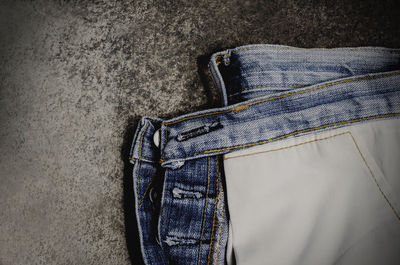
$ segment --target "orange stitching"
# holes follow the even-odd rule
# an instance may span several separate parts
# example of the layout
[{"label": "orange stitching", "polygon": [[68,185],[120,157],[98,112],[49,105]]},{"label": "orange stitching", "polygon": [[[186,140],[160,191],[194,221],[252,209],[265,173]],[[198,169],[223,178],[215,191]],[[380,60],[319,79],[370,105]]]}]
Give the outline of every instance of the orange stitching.
[{"label": "orange stitching", "polygon": [[145,197],[145,196],[147,193],[148,189],[149,189],[151,184],[153,181],[153,179],[152,179],[147,186],[144,193],[139,205],[139,209],[140,209],[144,201]]},{"label": "orange stitching", "polygon": [[374,76],[368,76],[357,78],[343,80],[335,82],[322,85],[305,90],[301,91],[299,91],[283,95],[270,98],[253,102],[249,103],[243,106],[249,106],[260,103],[268,101],[287,97],[299,94],[305,93],[321,88],[338,84],[345,83],[353,81],[357,81],[365,79],[375,79],[381,77],[385,77],[400,74],[400,72],[396,72],[396,73],[385,74]]},{"label": "orange stitching", "polygon": [[291,84],[286,84],[288,85],[283,84],[279,85],[280,84],[265,84],[263,85],[259,85],[247,87],[240,89],[242,90],[246,90],[255,88],[268,87],[295,87],[293,88],[300,87],[304,87],[308,85],[303,85],[297,84],[299,85]]},{"label": "orange stitching", "polygon": [[230,56],[231,58],[231,54],[227,53],[223,55],[217,55],[215,58],[215,62],[218,66],[221,62],[221,60],[222,60],[227,57],[229,58]]},{"label": "orange stitching", "polygon": [[168,122],[165,123],[166,127],[168,125],[179,123],[183,121],[193,119],[195,118],[207,116],[229,112],[237,108],[243,107],[243,109],[247,107],[252,105],[269,101],[283,98],[295,95],[309,92],[318,89],[338,84],[367,79],[376,79],[378,78],[391,76],[398,75],[400,74],[400,72],[393,72],[395,73],[390,73],[371,76],[367,76],[356,78],[343,80],[318,86],[312,88],[283,95],[260,100],[243,105],[231,109],[219,111],[209,113],[205,113],[193,116],[183,118],[179,120]]},{"label": "orange stitching", "polygon": [[224,56],[220,55],[217,55],[215,58],[215,62],[217,65],[221,63],[221,58]]},{"label": "orange stitching", "polygon": [[281,147],[282,148],[273,149],[265,151],[256,152],[248,154],[240,155],[235,156],[231,157],[224,158],[224,160],[227,160],[240,157],[244,157],[248,156],[257,155],[262,153],[266,153],[276,151],[287,149],[294,147],[295,147],[310,143],[324,140],[338,136],[350,133],[350,131],[346,131],[346,132],[341,133],[326,137],[312,140],[304,142],[289,146]]},{"label": "orange stitching", "polygon": [[210,157],[208,157],[208,173],[207,188],[206,193],[204,210],[202,224],[202,230],[199,244],[198,261],[197,265],[201,264],[200,263],[201,249],[202,241],[204,233],[204,227],[207,210],[208,198],[209,189],[210,181]]},{"label": "orange stitching", "polygon": [[366,160],[352,134],[350,132],[350,135],[361,157],[366,166],[370,173],[374,181],[380,192],[383,196],[398,219],[400,220],[400,217],[391,203],[383,191],[378,183],[376,178],[373,172],[369,166]]},{"label": "orange stitching", "polygon": [[313,131],[319,129],[325,128],[331,126],[349,123],[376,118],[398,116],[400,115],[399,113],[395,113],[393,114],[388,114],[372,116],[363,118],[346,121],[339,122],[335,123],[322,125],[314,128],[311,128],[293,132],[285,135],[270,139],[259,142],[242,145],[223,148],[220,149],[208,150],[202,152],[207,154],[222,151],[230,150],[244,147],[248,147],[266,143],[282,139],[290,136],[295,135],[300,133]]},{"label": "orange stitching", "polygon": [[[141,136],[139,148],[139,159],[140,161],[142,150],[142,144],[143,138],[149,124],[150,123],[147,123],[143,130],[143,132]],[[138,186],[137,184],[138,188],[137,186],[138,192],[138,198],[140,198],[140,163],[137,164],[138,168],[137,172],[138,178],[138,182],[137,180]]]},{"label": "orange stitching", "polygon": [[232,111],[236,113],[237,112],[245,109],[249,107],[245,105],[241,106],[239,106],[232,109]]},{"label": "orange stitching", "polygon": [[216,188],[216,198],[215,202],[213,218],[212,227],[211,238],[209,247],[208,262],[207,264],[209,265],[210,264],[210,260],[212,248],[213,238],[214,240],[214,232],[216,216],[217,205],[218,203],[219,185],[219,160],[217,157],[216,169],[217,173]]}]

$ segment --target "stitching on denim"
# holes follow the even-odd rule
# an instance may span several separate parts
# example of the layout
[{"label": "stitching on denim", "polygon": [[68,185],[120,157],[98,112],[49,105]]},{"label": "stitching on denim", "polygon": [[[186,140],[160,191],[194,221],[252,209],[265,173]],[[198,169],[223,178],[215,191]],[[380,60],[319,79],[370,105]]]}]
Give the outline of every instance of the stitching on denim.
[{"label": "stitching on denim", "polygon": [[212,250],[212,246],[214,237],[214,231],[215,227],[216,213],[218,201],[219,187],[220,174],[219,173],[219,160],[217,156],[216,163],[216,172],[217,176],[216,185],[216,196],[214,209],[212,227],[211,236],[209,248],[208,259],[207,258],[208,262],[207,265],[211,264],[210,263],[211,254]]},{"label": "stitching on denim", "polygon": [[[153,159],[148,157],[142,156],[141,155],[141,159],[149,160],[145,162],[158,162]],[[135,162],[135,161],[139,160],[138,159],[131,157],[128,158],[128,159]]]},{"label": "stitching on denim", "polygon": [[[285,89],[288,90],[296,88],[301,88],[309,86],[312,86],[312,84],[290,84],[286,85],[282,84],[265,84],[263,85],[252,86],[248,87],[242,88],[237,89],[238,91],[234,93],[228,95],[228,97],[232,97],[243,94],[244,93],[249,93],[253,92],[264,91],[265,88],[274,87],[286,87],[289,89]],[[254,89],[253,91],[249,91],[247,90],[251,90]],[[286,90],[281,90],[281,91],[285,91]]]},{"label": "stitching on denim", "polygon": [[224,57],[221,55],[217,55],[215,58],[215,62],[217,65],[221,63],[221,59]]},{"label": "stitching on denim", "polygon": [[[282,139],[296,134],[311,131],[317,130],[332,126],[344,124],[349,123],[353,123],[365,120],[369,120],[374,119],[390,117],[395,117],[400,115],[400,113],[389,113],[391,114],[387,114],[371,116],[353,120],[338,122],[340,123],[327,124],[323,125],[313,128],[305,129],[308,131],[299,131],[293,132],[287,135],[283,135],[279,137],[261,141],[261,142],[250,143],[249,145],[244,145],[234,146],[230,149],[234,149],[251,146],[255,146],[260,144],[264,144],[270,142]],[[201,154],[206,153],[204,154],[211,153],[212,153],[225,150],[225,148],[221,149],[211,149],[199,152],[194,152],[193,154],[189,154],[182,157],[181,158],[182,159],[186,159],[190,157],[194,157]],[[163,163],[169,159],[172,159],[179,158],[171,155],[171,157],[167,159],[160,159],[158,162]],[[256,119],[251,119],[254,120]],[[231,147],[226,147],[229,148]]]},{"label": "stitching on denim", "polygon": [[176,136],[176,140],[179,142],[185,141],[190,139],[193,138],[204,135],[209,133],[220,129],[224,127],[223,126],[219,121],[214,121],[213,123],[209,123],[186,131],[180,133]]},{"label": "stitching on denim", "polygon": [[[150,123],[147,123],[143,130],[143,132],[141,136],[138,155],[139,156],[139,160],[141,159],[142,145],[143,140],[144,136],[145,133],[149,124]],[[138,181],[137,190],[138,194],[138,198],[140,198],[141,194],[140,193],[140,163],[138,163],[138,168],[137,172],[138,178],[137,183]]]},{"label": "stitching on denim", "polygon": [[287,134],[274,138],[273,138],[259,142],[241,145],[237,146],[233,146],[219,149],[214,149],[208,150],[201,152],[207,154],[216,152],[230,150],[240,148],[253,146],[261,144],[263,144],[282,139],[287,137],[301,133],[308,132],[328,127],[338,125],[350,123],[377,118],[390,117],[399,116],[400,114],[400,113],[395,113],[393,114],[386,114],[373,116],[357,119],[329,124],[322,125],[314,128],[305,129],[303,130],[297,131]]},{"label": "stitching on denim", "polygon": [[368,164],[357,143],[351,132],[350,131],[350,135],[361,157],[374,181],[380,192],[389,205],[395,215],[399,220],[400,222],[400,216],[396,211],[394,207],[391,203],[388,198],[383,191],[377,181],[376,177]]},{"label": "stitching on denim", "polygon": [[328,83],[323,85],[318,86],[308,89],[287,94],[270,98],[253,102],[240,106],[231,109],[235,112],[245,109],[248,107],[256,104],[265,102],[277,99],[279,99],[295,95],[306,93],[322,88],[338,84],[367,79],[377,79],[377,78],[390,76],[400,74],[400,72],[396,72],[394,73],[377,75],[375,76],[366,76],[358,78],[348,79],[337,81],[332,83]]},{"label": "stitching on denim", "polygon": [[[220,229],[218,230],[220,231],[216,231],[216,236],[221,239],[224,235],[223,236],[224,230],[223,232],[224,223],[222,222],[220,223],[218,218],[225,218],[225,216],[222,216],[217,213],[216,224],[216,228]],[[214,245],[214,248],[212,252],[213,256],[217,258],[216,259],[217,265],[218,263],[218,261],[221,256],[221,250],[220,248],[221,246],[219,242],[218,243],[216,242],[217,244]],[[220,211],[222,210],[220,209],[219,209]]]},{"label": "stitching on denim", "polygon": [[[238,74],[233,75],[228,77],[225,79],[227,83],[234,83],[232,82],[240,83],[242,78],[250,77],[255,76],[264,76],[269,73],[294,73],[298,76],[299,72],[300,71],[286,70],[274,70],[272,67],[271,69],[259,70],[243,70]],[[323,69],[319,71],[318,69],[313,69],[311,70],[307,69],[305,70],[300,72],[302,74],[313,73],[324,74],[333,75],[336,77],[338,73],[337,71],[327,70]],[[359,75],[366,74],[368,74],[365,72],[360,72]],[[348,76],[346,77],[351,77],[356,75],[350,75],[352,76]],[[298,84],[292,84],[295,85],[300,85]],[[272,84],[274,83],[270,83],[268,84]],[[309,84],[307,85],[311,85],[313,84]],[[372,73],[371,71],[370,74]],[[304,85],[306,84],[301,84]]]},{"label": "stitching on denim", "polygon": [[390,73],[370,76],[366,76],[355,78],[342,80],[314,87],[304,90],[290,93],[261,100],[256,101],[235,107],[235,108],[219,111],[209,113],[205,113],[193,116],[183,118],[179,120],[164,123],[166,126],[179,123],[183,121],[201,117],[207,116],[224,113],[232,111],[236,112],[237,109],[242,110],[250,106],[260,103],[283,98],[300,94],[306,93],[322,88],[334,85],[356,81],[368,79],[375,79],[392,76],[400,74],[400,72],[393,72],[395,73]]},{"label": "stitching on denim", "polygon": [[224,58],[228,58],[231,57],[231,54],[228,52],[223,55],[217,55],[215,58],[215,63],[218,65],[221,63]]},{"label": "stitching on denim", "polygon": [[179,120],[166,123],[165,124],[166,126],[179,123],[183,121],[188,120],[195,118],[206,116],[217,114],[224,113],[232,111],[232,109],[227,109],[229,110],[217,111],[218,112],[205,113],[194,116],[190,116],[190,117],[183,118]]},{"label": "stitching on denim", "polygon": [[386,50],[381,50],[364,48],[360,49],[361,48],[356,48],[350,49],[352,48],[344,49],[334,49],[324,48],[310,49],[297,47],[293,47],[271,46],[262,45],[260,46],[245,47],[233,49],[232,52],[235,52],[245,50],[259,49],[262,48],[266,49],[285,50],[310,50],[326,52],[330,52],[351,51],[365,51],[372,52],[391,53],[400,53],[400,51]]},{"label": "stitching on denim", "polygon": [[[168,128],[168,124],[165,124],[165,130],[164,134],[165,134],[164,140],[164,144],[161,157],[164,157],[165,153],[165,149],[167,144],[167,136],[168,136],[167,132]],[[160,163],[161,161],[163,159],[160,159]]]},{"label": "stitching on denim", "polygon": [[144,201],[146,195],[149,189],[151,184],[152,184],[153,180],[154,179],[152,179],[147,186],[144,193],[139,205],[139,209],[141,208]]},{"label": "stitching on denim", "polygon": [[[265,92],[270,92],[271,94],[271,90],[267,91],[265,91],[265,88],[268,88],[266,87],[262,88],[247,90],[242,90],[238,92],[233,93],[228,95],[229,98],[240,96],[242,96],[246,95],[250,93]],[[289,88],[279,90],[279,92],[285,92],[291,90],[291,88],[287,87]],[[275,93],[274,89],[273,91],[272,89],[272,93]],[[302,87],[298,87],[296,88],[300,88]]]},{"label": "stitching on denim", "polygon": [[[371,48],[363,48],[361,49],[356,47],[352,49],[350,48],[335,49],[323,48],[310,49],[306,48],[294,47],[270,46],[264,45],[260,45],[262,46],[256,46],[248,47],[236,48],[231,50],[230,49],[231,53],[236,53],[239,51],[248,50],[263,49],[286,50],[307,50],[311,51],[328,52],[339,52],[343,51],[348,52],[353,52],[362,51],[366,52],[385,53],[400,53],[400,51],[394,50],[373,49]],[[221,55],[216,56],[215,61],[215,62],[218,66],[221,62],[221,59],[225,56],[229,57],[232,56],[228,53],[223,56]]]},{"label": "stitching on denim", "polygon": [[231,157],[224,158],[224,160],[227,160],[240,157],[244,157],[256,155],[264,153],[268,153],[270,152],[277,151],[299,146],[310,143],[324,140],[338,136],[350,133],[350,131],[346,131],[346,132],[341,133],[326,137],[312,140],[300,143],[293,145],[283,147],[275,149],[273,149],[265,151],[261,151],[248,154],[240,155],[235,156]]},{"label": "stitching on denim", "polygon": [[[217,244],[214,250],[213,249],[213,254],[216,255],[217,259],[217,265],[218,263],[218,259],[220,256],[221,258],[221,252],[225,250],[221,250],[220,248],[221,244]],[[223,237],[224,236],[223,233],[223,223],[218,223],[217,226],[221,231],[218,231],[217,233],[219,238]],[[222,254],[223,255],[225,255],[225,253]]]},{"label": "stitching on denim", "polygon": [[208,165],[207,169],[208,173],[207,174],[207,187],[205,199],[205,203],[202,223],[201,235],[199,244],[198,259],[197,265],[201,264],[200,263],[201,253],[201,247],[203,239],[205,222],[207,211],[208,197],[210,182],[210,157],[208,157]]},{"label": "stitching on denim", "polygon": [[[230,98],[235,96],[242,95],[245,93],[249,93],[254,92],[264,91],[265,88],[274,87],[282,87],[280,88],[286,87],[289,89],[285,89],[288,90],[295,88],[300,88],[305,87],[310,85],[299,85],[301,84],[295,85],[276,85],[264,84],[266,85],[253,86],[239,89],[239,91],[228,95]],[[286,90],[281,90],[281,91],[285,91]],[[250,90],[252,91],[249,91]]]},{"label": "stitching on denim", "polygon": [[246,87],[241,89],[242,90],[246,90],[255,88],[268,87],[304,87],[308,85],[292,84],[286,84],[288,85],[282,84],[262,84],[264,85],[259,85]]}]

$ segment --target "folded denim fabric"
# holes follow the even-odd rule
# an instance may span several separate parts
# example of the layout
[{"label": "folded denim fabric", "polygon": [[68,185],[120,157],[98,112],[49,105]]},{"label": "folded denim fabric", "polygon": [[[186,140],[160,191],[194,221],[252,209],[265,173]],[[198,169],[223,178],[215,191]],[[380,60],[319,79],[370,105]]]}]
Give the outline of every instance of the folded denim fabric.
[{"label": "folded denim fabric", "polygon": [[222,99],[222,107],[187,114],[168,120],[145,116],[139,124],[133,140],[130,156],[133,167],[134,188],[140,245],[145,264],[297,264],[400,264],[400,50],[377,47],[322,49],[307,49],[276,45],[248,45],[216,53],[211,58],[209,67]]}]

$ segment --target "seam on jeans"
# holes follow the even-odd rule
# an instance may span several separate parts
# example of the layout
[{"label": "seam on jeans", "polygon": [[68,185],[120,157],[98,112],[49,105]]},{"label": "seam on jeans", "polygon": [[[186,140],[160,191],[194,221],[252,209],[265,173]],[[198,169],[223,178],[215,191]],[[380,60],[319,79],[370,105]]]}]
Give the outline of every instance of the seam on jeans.
[{"label": "seam on jeans", "polygon": [[208,165],[207,169],[208,173],[207,174],[207,187],[205,199],[205,203],[203,217],[202,222],[201,235],[199,243],[198,258],[198,260],[197,265],[201,264],[200,263],[201,251],[201,247],[203,239],[205,222],[207,211],[208,197],[210,182],[210,157],[208,157]]},{"label": "seam on jeans", "polygon": [[215,57],[215,61],[217,65],[221,63],[221,59],[223,59],[225,57],[229,58],[230,56],[231,58],[231,54],[227,53],[223,54],[225,55],[218,55]]},{"label": "seam on jeans", "polygon": [[178,120],[164,123],[166,126],[179,123],[183,121],[201,117],[207,116],[224,113],[232,111],[236,112],[240,110],[246,109],[248,107],[256,104],[287,97],[305,93],[313,91],[322,88],[334,85],[339,84],[368,79],[375,79],[392,76],[400,74],[400,72],[395,72],[391,73],[383,74],[378,75],[366,76],[355,78],[342,80],[314,87],[304,90],[290,93],[261,100],[256,101],[235,107],[230,109],[208,113],[199,114],[194,116],[186,117]]},{"label": "seam on jeans", "polygon": [[214,210],[213,217],[212,227],[210,243],[209,247],[208,260],[207,258],[208,262],[207,265],[211,264],[210,263],[211,254],[213,246],[212,248],[212,246],[214,237],[215,221],[217,219],[216,216],[218,200],[219,188],[219,182],[220,178],[219,169],[219,160],[217,156],[216,163],[216,172],[217,176],[216,185],[216,194]]},{"label": "seam on jeans", "polygon": [[[167,138],[168,134],[167,132],[168,128],[168,124],[165,124],[165,128],[164,132],[165,130],[164,135],[165,133],[164,142],[164,146],[163,148],[161,157],[164,157],[165,153],[165,149],[167,144]],[[160,160],[161,164],[163,161],[161,158]]]},{"label": "seam on jeans", "polygon": [[[236,53],[236,52],[245,50],[264,49],[285,50],[307,50],[311,51],[328,52],[341,52],[339,51],[353,52],[362,51],[380,53],[400,53],[400,51],[394,50],[372,49],[374,48],[361,48],[361,49],[356,47],[352,49],[350,48],[335,49],[323,48],[310,49],[306,48],[296,47],[289,47],[275,46],[259,45],[261,46],[257,46],[247,47],[237,48],[230,50],[232,53]],[[220,59],[224,57],[221,55],[217,55],[215,59],[215,62],[217,65],[221,63]],[[232,56],[230,54],[226,54],[225,56],[229,55],[228,57]]]},{"label": "seam on jeans", "polygon": [[[262,141],[253,143],[236,146],[227,147],[219,149],[214,149],[208,150],[201,152],[207,154],[221,151],[225,151],[240,148],[253,146],[261,144],[267,143],[285,138],[294,135],[301,133],[308,132],[328,127],[338,125],[350,123],[377,118],[390,117],[399,116],[400,114],[400,113],[395,113],[391,114],[388,114],[378,115],[362,118],[346,121],[339,122],[328,124],[323,125],[313,128],[306,129],[297,131],[277,137]],[[199,153],[195,153],[194,155],[195,155]]]},{"label": "seam on jeans", "polygon": [[287,84],[289,85],[281,84],[262,84],[264,85],[248,86],[250,87],[241,88],[241,90],[246,90],[255,88],[268,87],[304,87],[308,85],[292,84]]},{"label": "seam on jeans", "polygon": [[227,160],[240,157],[244,157],[256,155],[260,154],[265,153],[282,150],[287,149],[294,147],[295,147],[310,143],[324,140],[338,136],[350,133],[350,131],[348,131],[341,133],[337,134],[322,138],[312,140],[296,144],[279,148],[265,151],[261,151],[248,154],[240,155],[235,156],[231,157],[224,158],[224,160]]},{"label": "seam on jeans", "polygon": [[245,47],[233,49],[232,52],[235,52],[245,50],[259,49],[262,48],[266,49],[285,50],[306,50],[317,51],[330,52],[351,51],[366,51],[371,52],[392,53],[400,53],[400,51],[387,50],[371,49],[365,48],[359,49],[361,48],[356,48],[350,49],[352,48],[345,49],[347,48],[341,49],[335,49],[323,48],[311,49],[296,47],[292,47],[272,46],[261,45],[259,46]]},{"label": "seam on jeans", "polygon": [[[308,86],[311,86],[309,85],[299,85],[301,84],[295,85],[278,85],[266,84],[264,85],[260,85],[247,87],[238,89],[238,90],[239,91],[229,95],[227,96],[230,97],[230,98],[235,96],[242,95],[244,94],[242,93],[258,92],[263,91],[265,90],[259,90],[262,89],[272,87],[279,87],[284,88],[282,87],[287,87],[286,91],[291,89],[292,88],[300,88]],[[251,92],[247,90],[252,90]],[[286,90],[282,90],[280,91],[284,91]]]},{"label": "seam on jeans", "polygon": [[153,179],[152,179],[147,186],[145,190],[141,200],[140,201],[139,205],[139,209],[141,208],[143,203],[148,190],[149,189],[151,184],[153,181]]},{"label": "seam on jeans", "polygon": [[379,190],[382,195],[389,205],[395,215],[399,220],[400,222],[400,216],[396,211],[394,207],[385,194],[378,183],[376,177],[368,164],[357,143],[354,137],[350,131],[350,135],[360,155],[368,170],[372,178]]},{"label": "seam on jeans", "polygon": [[[153,159],[148,157],[142,156],[141,155],[141,159],[147,160],[145,161],[148,162],[158,162]],[[128,159],[135,162],[135,161],[139,160],[137,158],[129,157]]]},{"label": "seam on jeans", "polygon": [[[264,88],[273,87],[287,87],[285,86],[275,86],[263,85],[256,89],[252,90],[253,88],[257,88],[258,86],[251,87],[240,89],[239,90],[239,91],[228,95],[229,98],[233,97],[247,93],[264,91]],[[300,85],[298,86],[288,86],[287,89],[283,89],[279,91],[288,91],[294,88],[300,88],[305,87],[310,85]]]},{"label": "seam on jeans", "polygon": [[[144,135],[146,131],[149,124],[150,123],[147,123],[143,130],[140,140],[139,150],[138,154],[139,158],[139,160],[141,159],[142,147],[142,146]],[[141,187],[140,180],[140,163],[138,163],[138,168],[137,172],[138,178],[138,183],[137,187],[138,197],[139,198],[141,197],[140,190],[140,185]]]}]

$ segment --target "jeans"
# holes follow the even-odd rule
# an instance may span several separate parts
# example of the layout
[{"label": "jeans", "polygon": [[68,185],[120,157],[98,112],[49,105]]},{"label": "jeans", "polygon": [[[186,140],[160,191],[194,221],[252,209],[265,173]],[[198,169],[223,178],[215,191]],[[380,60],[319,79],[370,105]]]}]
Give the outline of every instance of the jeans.
[{"label": "jeans", "polygon": [[136,209],[142,254],[146,264],[233,264],[234,260],[239,264],[362,264],[399,264],[400,223],[399,212],[400,169],[398,165],[400,145],[400,50],[374,47],[326,49],[305,49],[275,45],[248,45],[213,54],[209,66],[215,83],[221,94],[223,107],[188,114],[168,120],[144,116],[139,124],[134,137],[129,159],[134,165],[133,172]]}]

